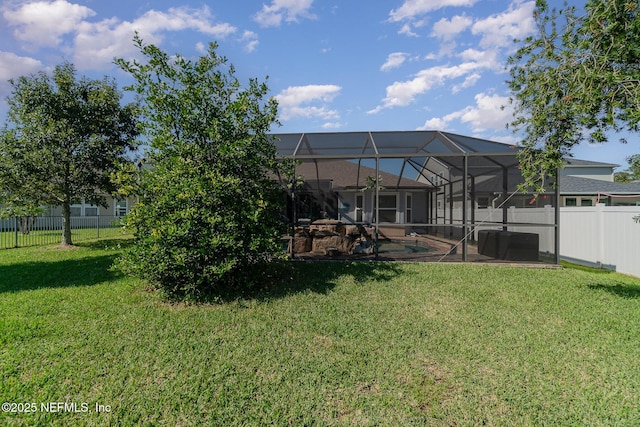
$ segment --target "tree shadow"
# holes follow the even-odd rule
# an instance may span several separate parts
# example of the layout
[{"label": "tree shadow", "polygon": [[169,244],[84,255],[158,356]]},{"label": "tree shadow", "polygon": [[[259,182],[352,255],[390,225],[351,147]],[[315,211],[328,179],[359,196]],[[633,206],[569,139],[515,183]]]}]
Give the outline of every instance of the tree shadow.
[{"label": "tree shadow", "polygon": [[16,292],[49,288],[56,288],[90,286],[111,281],[119,277],[120,273],[110,269],[117,255],[111,254],[107,255],[90,256],[77,259],[54,261],[32,261],[0,266],[0,293]]},{"label": "tree shadow", "polygon": [[[328,295],[347,276],[357,283],[364,283],[370,281],[387,281],[399,274],[399,266],[395,263],[368,261],[330,261],[306,260],[304,261],[277,261],[258,266],[254,274],[258,279],[255,286],[224,291],[211,295],[204,296],[196,302],[203,303],[236,301],[240,299],[267,300],[281,298],[294,294],[310,292]],[[81,243],[77,245],[92,251],[82,258],[51,261],[28,261],[6,265],[0,265],[0,294],[41,289],[90,286],[115,280],[125,274],[112,267],[121,250],[132,244],[132,240],[115,238]],[[169,297],[170,302],[180,302]]]},{"label": "tree shadow", "polygon": [[596,284],[588,285],[589,289],[600,291],[604,291],[616,296],[627,299],[635,299],[640,298],[640,285],[635,285],[624,283],[619,282],[614,284]]},{"label": "tree shadow", "polygon": [[287,261],[275,262],[262,266],[260,276],[260,284],[251,288],[225,292],[203,299],[199,302],[229,302],[243,299],[263,301],[284,298],[291,295],[310,292],[320,294],[329,294],[342,280],[349,277],[357,283],[364,283],[370,281],[388,281],[400,273],[398,264],[385,262],[363,261],[329,261],[305,260],[303,261]]},{"label": "tree shadow", "polygon": [[80,242],[75,245],[87,248],[94,250],[115,250],[126,249],[134,244],[134,239],[125,235],[124,237],[118,237],[114,238],[93,240],[91,241]]},{"label": "tree shadow", "polygon": [[289,262],[295,274],[295,281],[282,284],[276,292],[284,292],[288,293],[309,290],[319,293],[326,293],[338,284],[339,280],[346,276],[350,277],[357,283],[363,283],[369,281],[386,281],[390,280],[399,273],[398,265],[393,263],[366,261],[302,261],[302,262]]}]

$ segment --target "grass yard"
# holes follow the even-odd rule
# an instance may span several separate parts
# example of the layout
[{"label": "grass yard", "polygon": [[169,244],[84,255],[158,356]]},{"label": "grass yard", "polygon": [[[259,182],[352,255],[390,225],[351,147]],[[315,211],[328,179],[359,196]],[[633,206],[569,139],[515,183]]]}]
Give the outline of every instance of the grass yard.
[{"label": "grass yard", "polygon": [[0,402],[15,403],[0,414],[0,425],[460,425],[640,425],[640,280],[616,274],[572,269],[524,269],[480,265],[361,263],[293,263],[294,283],[249,299],[211,305],[167,305],[143,283],[108,269],[127,239],[86,242],[79,249],[27,248],[0,251]]}]

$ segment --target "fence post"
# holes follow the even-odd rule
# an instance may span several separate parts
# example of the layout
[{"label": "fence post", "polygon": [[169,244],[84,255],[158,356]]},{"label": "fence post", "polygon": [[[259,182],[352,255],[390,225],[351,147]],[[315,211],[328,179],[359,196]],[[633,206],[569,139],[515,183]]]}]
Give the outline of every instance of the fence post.
[{"label": "fence post", "polygon": [[97,237],[99,240],[100,236],[100,215],[97,215],[96,218],[96,225]]},{"label": "fence post", "polygon": [[17,215],[14,219],[15,240],[15,245],[16,249],[19,245],[18,236],[18,219]]},{"label": "fence post", "polygon": [[[555,227],[546,227],[545,230],[546,230],[545,237],[548,252],[555,251],[554,247],[556,246],[551,244],[551,242],[554,242],[555,236]],[[545,216],[544,223],[547,224],[555,224],[555,207],[551,205],[544,205]],[[559,260],[560,254],[554,254],[555,258]],[[559,223],[554,225],[558,228]]]},{"label": "fence post", "polygon": [[605,205],[601,203],[597,204],[596,205],[597,225],[598,229],[597,231],[599,252],[598,257],[597,263],[600,265],[606,265],[608,260],[605,257],[605,220],[604,209]]},{"label": "fence post", "polygon": [[[517,216],[516,206],[511,206],[507,208],[508,214],[508,220],[506,220],[510,223],[514,223],[517,222],[518,217]],[[514,231],[514,226],[513,228],[512,226],[511,231]],[[516,226],[515,230],[519,230]]]}]

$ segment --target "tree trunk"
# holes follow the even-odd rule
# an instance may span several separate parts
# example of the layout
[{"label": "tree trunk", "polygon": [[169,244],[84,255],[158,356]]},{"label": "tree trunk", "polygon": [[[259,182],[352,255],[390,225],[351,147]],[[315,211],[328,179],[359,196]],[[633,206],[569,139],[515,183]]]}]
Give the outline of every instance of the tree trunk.
[{"label": "tree trunk", "polygon": [[71,224],[70,220],[71,214],[71,208],[69,203],[63,203],[63,228],[61,246],[69,246],[73,245],[72,241],[71,230]]}]

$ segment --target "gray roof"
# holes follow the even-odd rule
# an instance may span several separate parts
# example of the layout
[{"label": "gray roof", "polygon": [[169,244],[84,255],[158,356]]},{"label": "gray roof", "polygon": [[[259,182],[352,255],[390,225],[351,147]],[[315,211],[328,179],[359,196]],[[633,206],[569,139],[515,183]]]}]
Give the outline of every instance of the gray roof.
[{"label": "gray roof", "polygon": [[594,179],[571,176],[563,176],[560,180],[560,194],[597,194],[598,192],[602,193],[624,195],[640,195],[640,182],[624,183],[613,182]]},{"label": "gray roof", "polygon": [[565,168],[578,167],[586,167],[584,166],[592,167],[613,168],[621,166],[617,164],[599,162],[595,161],[585,160],[572,158],[568,158],[564,160],[564,164]]}]

